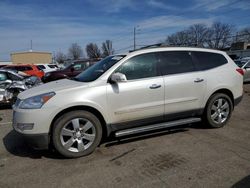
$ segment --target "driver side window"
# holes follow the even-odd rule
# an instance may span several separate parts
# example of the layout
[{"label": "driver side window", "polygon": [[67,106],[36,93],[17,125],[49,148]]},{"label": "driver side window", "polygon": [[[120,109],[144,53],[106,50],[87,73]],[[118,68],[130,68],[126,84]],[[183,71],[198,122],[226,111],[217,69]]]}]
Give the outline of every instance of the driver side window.
[{"label": "driver side window", "polygon": [[145,78],[154,77],[158,76],[157,71],[157,60],[155,54],[156,53],[146,53],[148,54],[144,54],[133,57],[120,66],[115,72],[118,72],[123,74],[126,76],[127,80],[132,80]]}]

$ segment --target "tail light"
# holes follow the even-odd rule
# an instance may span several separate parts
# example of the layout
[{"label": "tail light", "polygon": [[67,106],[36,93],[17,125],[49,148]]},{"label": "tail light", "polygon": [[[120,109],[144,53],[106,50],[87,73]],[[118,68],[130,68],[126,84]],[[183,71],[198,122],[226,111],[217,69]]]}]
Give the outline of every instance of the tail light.
[{"label": "tail light", "polygon": [[235,70],[243,76],[244,74],[244,70],[240,68],[239,68]]}]

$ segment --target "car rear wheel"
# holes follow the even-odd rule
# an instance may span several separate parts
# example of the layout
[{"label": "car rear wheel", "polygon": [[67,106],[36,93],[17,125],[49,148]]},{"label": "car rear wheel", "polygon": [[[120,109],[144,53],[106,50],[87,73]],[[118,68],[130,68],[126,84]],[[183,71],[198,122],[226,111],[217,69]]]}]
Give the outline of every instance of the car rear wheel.
[{"label": "car rear wheel", "polygon": [[204,113],[204,120],[206,124],[213,128],[218,128],[222,127],[227,123],[231,116],[231,114],[233,107],[232,101],[228,95],[221,93],[217,93],[213,95],[212,95],[209,100]]},{"label": "car rear wheel", "polygon": [[66,157],[73,158],[85,156],[93,152],[100,142],[102,137],[102,129],[101,124],[99,120],[96,116],[91,113],[87,111],[75,111],[64,114],[56,121],[53,127],[52,139],[55,149],[61,154]]}]

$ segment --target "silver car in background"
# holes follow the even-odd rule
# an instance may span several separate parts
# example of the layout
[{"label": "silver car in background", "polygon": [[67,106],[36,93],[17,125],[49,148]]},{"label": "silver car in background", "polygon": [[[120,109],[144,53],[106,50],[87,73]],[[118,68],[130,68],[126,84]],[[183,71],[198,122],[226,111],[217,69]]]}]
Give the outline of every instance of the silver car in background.
[{"label": "silver car in background", "polygon": [[242,69],[244,70],[244,76],[243,81],[246,82],[250,82],[250,57],[246,58],[244,58],[237,60],[235,60],[236,65]]}]

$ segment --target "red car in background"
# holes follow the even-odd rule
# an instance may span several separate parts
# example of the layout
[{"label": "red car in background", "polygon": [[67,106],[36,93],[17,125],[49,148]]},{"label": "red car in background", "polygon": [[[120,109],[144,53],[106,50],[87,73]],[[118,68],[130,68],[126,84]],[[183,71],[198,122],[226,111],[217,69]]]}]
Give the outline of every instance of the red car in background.
[{"label": "red car in background", "polygon": [[38,69],[36,65],[25,64],[22,64],[18,65],[8,65],[3,67],[3,69],[5,69],[17,71],[21,71],[31,76],[36,76],[40,78],[42,78],[44,76],[44,72]]}]

